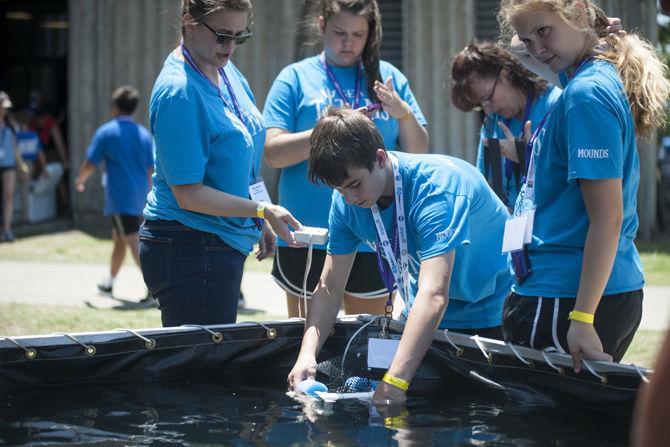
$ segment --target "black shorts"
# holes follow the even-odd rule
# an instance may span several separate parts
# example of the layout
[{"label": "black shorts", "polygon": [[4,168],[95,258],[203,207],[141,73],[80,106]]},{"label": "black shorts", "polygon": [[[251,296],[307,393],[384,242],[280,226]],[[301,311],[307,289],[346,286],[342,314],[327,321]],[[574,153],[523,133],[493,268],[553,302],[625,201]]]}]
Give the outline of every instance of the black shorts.
[{"label": "black shorts", "polygon": [[[511,293],[506,300],[503,309],[503,334],[506,340],[516,344],[539,349],[554,348],[560,352],[568,352],[567,335],[570,324],[568,316],[575,306],[576,298],[554,298],[523,296]],[[612,355],[614,361],[619,362],[628,348],[641,321],[642,311],[643,291],[641,290],[603,296],[595,313],[594,326],[602,343],[605,353]]]},{"label": "black shorts", "polygon": [[138,233],[140,226],[144,219],[143,216],[130,215],[118,214],[113,214],[111,218],[113,228],[117,231],[119,235],[126,236]]},{"label": "black shorts", "polygon": [[[376,255],[375,253],[357,253],[345,289],[346,293],[359,298],[376,298],[389,295],[387,289],[383,282],[379,273]],[[302,287],[306,265],[308,248],[277,247],[272,270],[272,276],[282,289],[300,297],[302,293]],[[311,267],[308,275],[306,296],[310,298],[317,284],[322,272],[326,254],[325,250],[313,249]]]},{"label": "black shorts", "polygon": [[0,167],[0,174],[10,171],[13,171],[17,168],[14,166],[10,166],[12,167]]}]

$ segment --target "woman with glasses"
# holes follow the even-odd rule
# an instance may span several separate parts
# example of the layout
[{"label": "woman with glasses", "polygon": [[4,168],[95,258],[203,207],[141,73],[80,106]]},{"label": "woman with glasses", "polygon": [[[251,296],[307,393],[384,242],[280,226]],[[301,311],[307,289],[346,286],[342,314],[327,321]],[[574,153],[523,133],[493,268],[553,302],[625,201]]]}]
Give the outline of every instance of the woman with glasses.
[{"label": "woman with glasses", "polygon": [[[315,3],[312,23],[323,40],[323,52],[288,66],[276,78],[266,99],[264,115],[268,129],[264,156],[270,166],[282,169],[279,185],[279,203],[291,210],[301,222],[308,226],[327,227],[332,193],[332,189],[324,185],[312,185],[307,178],[307,160],[310,151],[309,138],[316,123],[329,107],[355,109],[369,116],[382,134],[386,148],[425,154],[428,146],[426,122],[404,75],[388,62],[381,61],[379,53],[382,35],[379,8],[376,0],[322,0]],[[272,272],[274,278],[286,292],[289,316],[305,315],[299,297],[304,293],[310,297],[320,275],[325,258],[325,245],[315,246],[307,287],[302,288],[308,249],[287,247],[280,241]],[[368,246],[361,246],[347,284],[344,305],[346,313],[383,313],[386,302],[386,287],[379,276],[376,255]]]},{"label": "woman with glasses", "polygon": [[[477,159],[477,167],[485,176],[496,193],[510,209],[514,206],[522,179],[525,175],[528,156],[525,141],[560,95],[561,90],[553,86],[524,68],[510,52],[499,45],[489,42],[475,42],[467,46],[455,56],[452,65],[451,97],[454,105],[462,111],[481,110],[485,115],[483,124],[481,128]],[[526,127],[524,140],[524,128],[530,120],[530,124]]]},{"label": "woman with glasses", "polygon": [[252,6],[250,0],[182,0],[182,42],[167,58],[153,88],[150,105],[150,124],[155,146],[155,174],[144,212],[146,220],[140,231],[140,251],[142,271],[149,291],[159,302],[163,325],[235,323],[244,260],[258,241],[257,259],[262,259],[273,254],[275,243],[274,230],[292,245],[294,241],[288,226],[301,226],[283,207],[271,205],[257,190],[263,190],[258,179],[265,134],[265,127],[247,82],[230,60],[237,46],[250,37],[248,22]]}]

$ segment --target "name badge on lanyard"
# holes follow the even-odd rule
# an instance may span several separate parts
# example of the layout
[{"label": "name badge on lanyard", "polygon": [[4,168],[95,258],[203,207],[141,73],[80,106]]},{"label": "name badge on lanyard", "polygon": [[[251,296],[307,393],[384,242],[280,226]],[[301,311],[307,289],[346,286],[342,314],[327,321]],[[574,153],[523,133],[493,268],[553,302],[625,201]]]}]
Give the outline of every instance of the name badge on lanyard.
[{"label": "name badge on lanyard", "polygon": [[[408,304],[409,296],[409,269],[407,237],[404,208],[402,178],[399,172],[398,160],[395,155],[388,153],[388,157],[392,164],[396,213],[395,226],[398,242],[400,259],[398,259],[387,234],[378,206],[376,204],[371,207],[373,218],[377,231],[379,242],[389,265],[399,291],[403,300]],[[379,252],[380,248],[378,245],[377,249]]]},{"label": "name badge on lanyard", "polygon": [[261,178],[257,178],[249,185],[249,194],[252,200],[259,202],[264,202],[271,203],[271,200],[263,180]]}]

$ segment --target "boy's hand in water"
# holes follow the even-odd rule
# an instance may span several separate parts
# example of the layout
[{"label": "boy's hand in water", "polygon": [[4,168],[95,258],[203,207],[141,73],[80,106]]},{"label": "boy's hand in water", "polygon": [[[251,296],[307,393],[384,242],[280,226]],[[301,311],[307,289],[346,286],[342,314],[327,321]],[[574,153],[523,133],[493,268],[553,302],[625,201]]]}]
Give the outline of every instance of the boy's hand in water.
[{"label": "boy's hand in water", "polygon": [[293,368],[287,378],[289,389],[295,391],[297,388],[298,384],[304,380],[310,379],[314,379],[316,375],[316,360],[314,356],[300,355],[299,356]]},{"label": "boy's hand in water", "polygon": [[372,397],[373,402],[377,405],[383,406],[403,404],[407,399],[406,392],[394,386],[382,381],[378,384],[377,388]]}]

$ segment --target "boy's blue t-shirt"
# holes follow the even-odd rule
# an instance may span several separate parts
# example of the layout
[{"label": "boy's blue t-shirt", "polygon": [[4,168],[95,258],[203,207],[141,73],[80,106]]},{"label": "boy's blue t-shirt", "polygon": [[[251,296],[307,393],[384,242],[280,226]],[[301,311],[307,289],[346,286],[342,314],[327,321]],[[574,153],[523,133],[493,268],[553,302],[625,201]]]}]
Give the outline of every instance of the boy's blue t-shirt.
[{"label": "boy's blue t-shirt", "polygon": [[[282,70],[275,80],[267,96],[263,113],[267,128],[280,128],[292,133],[308,130],[313,128],[329,107],[345,107],[344,102],[329,79],[321,63],[319,56],[314,56],[288,66]],[[290,211],[304,226],[327,227],[332,192],[332,188],[322,184],[314,185],[307,178],[308,162],[304,161],[282,169],[278,187],[279,203]],[[395,67],[386,61],[380,61],[380,72],[383,82],[390,76],[398,94],[411,108],[419,123],[425,126],[427,123],[411,90],[407,78]],[[398,121],[384,111],[378,111],[374,117],[374,121],[382,136],[387,149],[395,149],[398,143],[399,129]],[[339,67],[328,65],[347,96],[347,102],[353,106],[354,102],[357,71],[358,67]],[[371,104],[367,91],[367,77],[362,73],[359,107]],[[280,240],[279,245],[286,246],[285,242]],[[315,248],[325,249],[324,245]]]},{"label": "boy's blue t-shirt", "polygon": [[[475,167],[460,159],[442,155],[417,155],[396,152],[403,186],[410,269],[410,309],[418,291],[418,280],[421,261],[455,250],[455,259],[449,289],[449,306],[439,327],[459,329],[495,327],[501,324],[503,303],[510,290],[512,279],[507,267],[506,256],[500,252],[505,222],[509,215],[505,206],[495,194]],[[341,194],[335,190],[330,212],[328,252],[333,255],[350,254],[362,242],[374,247],[378,238],[371,210],[347,204]],[[387,234],[391,234],[395,203],[381,212]]]},{"label": "boy's blue t-shirt", "polygon": [[31,130],[27,130],[23,131],[16,132],[16,140],[19,151],[23,159],[27,161],[35,161],[37,158],[39,153],[42,149],[42,145],[38,134]]},{"label": "boy's blue t-shirt", "polygon": [[86,153],[86,160],[96,165],[105,160],[105,195],[104,214],[108,216],[117,214],[134,215],[138,216],[142,214],[149,188],[148,170],[153,167],[152,138],[148,131],[129,116],[118,116],[99,127],[95,133]]},{"label": "boy's blue t-shirt", "polygon": [[[489,138],[495,138],[504,139],[505,135],[502,130],[497,124],[502,121],[516,137],[522,136],[524,123],[517,119],[507,119],[497,114],[492,114],[482,126],[480,130],[480,136],[476,166],[484,174],[487,179],[493,178],[490,172],[485,172],[484,157],[484,139]],[[550,85],[539,97],[534,99],[528,118],[531,122],[531,129],[533,132],[561,94],[561,88]],[[509,208],[513,208],[515,202],[519,191],[514,173],[507,175],[505,167],[505,158],[501,156],[502,183],[504,198],[504,202]],[[487,128],[487,122],[494,124]]]},{"label": "boy's blue t-shirt", "polygon": [[[244,122],[240,121],[234,110],[228,107],[208,80],[197,72],[181,58],[181,53],[177,50],[169,55],[154,85],[150,105],[150,127],[154,136],[155,166],[153,188],[149,195],[144,214],[147,219],[176,220],[189,227],[218,235],[224,242],[246,255],[250,253],[260,234],[252,218],[244,217],[221,217],[185,210],[179,207],[170,187],[174,185],[202,184],[238,197],[249,198],[249,186],[254,178],[260,175],[260,165],[265,137],[265,127],[262,116],[256,107],[254,97],[246,80],[231,61],[224,68],[240,106]],[[228,104],[233,104],[225,85],[222,81],[219,87]]]},{"label": "boy's blue t-shirt", "polygon": [[598,180],[618,178],[622,180],[623,218],[614,266],[604,292],[607,295],[636,290],[643,287],[643,270],[634,242],[638,225],[636,209],[636,197],[639,181],[639,158],[637,152],[633,119],[623,86],[613,65],[600,60],[592,60],[584,65],[568,83],[535,143],[534,154],[541,154],[536,158],[537,170],[535,189],[536,208],[532,242],[528,248],[532,272],[522,285],[514,285],[513,290],[520,295],[558,297],[576,297],[578,289],[589,222],[579,183],[580,179]]},{"label": "boy's blue t-shirt", "polygon": [[15,136],[13,131],[9,127],[5,125],[0,131],[0,167],[7,168],[15,166],[16,162],[14,151],[14,140]]}]

